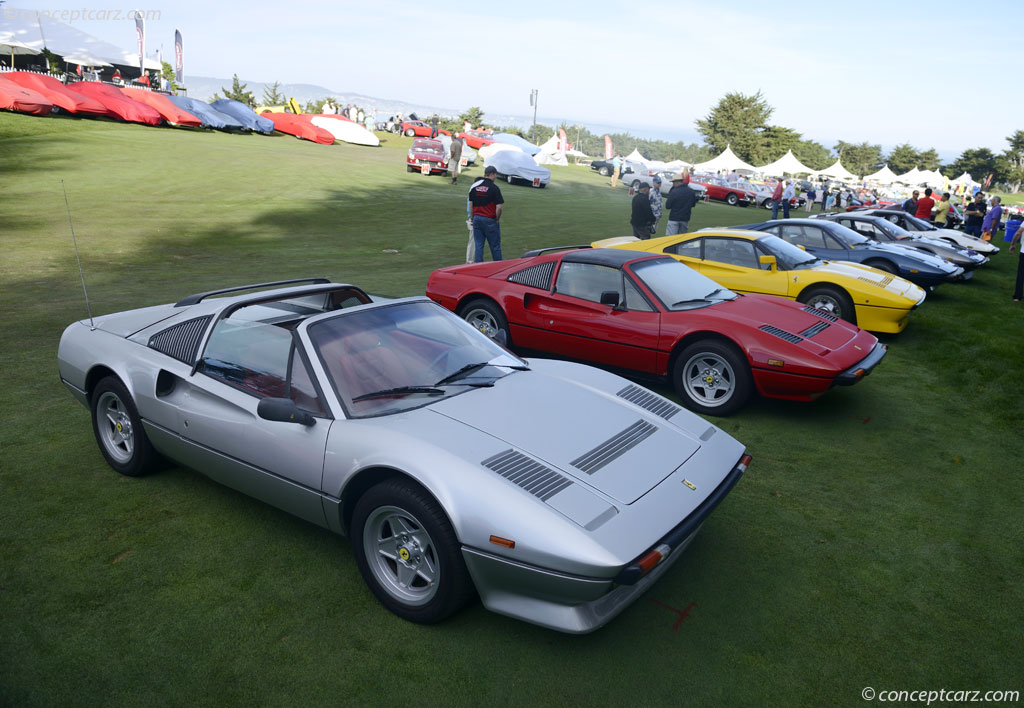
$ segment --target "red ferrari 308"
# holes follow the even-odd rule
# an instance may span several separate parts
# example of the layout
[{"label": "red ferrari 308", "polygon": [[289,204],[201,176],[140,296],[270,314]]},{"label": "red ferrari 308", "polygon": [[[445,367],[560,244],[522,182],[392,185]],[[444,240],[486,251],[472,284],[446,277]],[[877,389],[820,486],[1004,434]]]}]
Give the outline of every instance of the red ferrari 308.
[{"label": "red ferrari 308", "polygon": [[835,385],[852,385],[869,373],[885,355],[887,348],[872,335],[824,311],[772,296],[734,293],[670,257],[613,249],[580,249],[557,252],[535,251],[520,259],[445,267],[430,274],[426,296],[455,312],[492,338],[518,348],[566,357],[616,369],[668,377],[685,405],[704,414],[729,415],[742,407],[754,390],[766,397],[810,401]]}]

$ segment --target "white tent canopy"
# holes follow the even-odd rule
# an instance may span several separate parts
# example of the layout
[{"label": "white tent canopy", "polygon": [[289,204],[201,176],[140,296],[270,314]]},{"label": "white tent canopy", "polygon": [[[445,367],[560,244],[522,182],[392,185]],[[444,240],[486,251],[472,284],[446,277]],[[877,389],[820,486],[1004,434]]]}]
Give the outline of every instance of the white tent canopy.
[{"label": "white tent canopy", "polygon": [[974,181],[970,174],[965,171],[965,172],[955,179],[951,181],[951,184],[973,184]]},{"label": "white tent canopy", "polygon": [[841,165],[841,160],[837,159],[835,163],[829,167],[813,173],[818,176],[822,176],[833,177],[840,180],[856,180],[857,176],[849,172],[846,168]]},{"label": "white tent canopy", "polygon": [[540,150],[534,157],[535,162],[539,165],[549,164],[560,165],[567,165],[565,147],[557,133],[550,137],[545,143],[540,146]]},{"label": "white tent canopy", "polygon": [[625,161],[637,163],[648,164],[648,160],[637,151],[639,150],[635,148],[629,155],[624,158]]},{"label": "white tent canopy", "polygon": [[913,169],[896,177],[896,181],[908,185],[913,185],[918,184],[923,181],[921,178],[921,173],[916,166]]},{"label": "white tent canopy", "polygon": [[728,146],[720,155],[706,162],[695,164],[693,167],[695,171],[707,171],[714,172],[720,170],[730,171],[735,170],[739,171],[742,170],[752,173],[757,171],[757,168],[745,162],[739,158],[732,152],[731,147]]},{"label": "white tent canopy", "polygon": [[938,171],[931,170],[928,170],[920,172],[919,176],[922,182],[932,187],[941,187],[947,183],[947,178]]},{"label": "white tent canopy", "polygon": [[896,176],[886,163],[884,167],[876,172],[864,177],[865,181],[873,182],[884,185],[892,184],[896,179]]},{"label": "white tent canopy", "polygon": [[802,164],[793,154],[789,149],[784,156],[773,162],[756,169],[763,174],[777,177],[781,177],[785,174],[795,175],[800,174],[813,174],[814,170]]},{"label": "white tent canopy", "polygon": [[[114,65],[138,67],[139,61],[138,52],[131,50],[126,50],[85,33],[68,24],[56,20],[41,11],[5,7],[0,14],[0,37],[9,35],[31,48],[39,50],[46,48],[70,62],[93,66]],[[125,22],[124,41],[134,46],[136,39],[135,29],[133,23]],[[146,70],[162,70],[161,63],[147,57],[144,63]]]}]

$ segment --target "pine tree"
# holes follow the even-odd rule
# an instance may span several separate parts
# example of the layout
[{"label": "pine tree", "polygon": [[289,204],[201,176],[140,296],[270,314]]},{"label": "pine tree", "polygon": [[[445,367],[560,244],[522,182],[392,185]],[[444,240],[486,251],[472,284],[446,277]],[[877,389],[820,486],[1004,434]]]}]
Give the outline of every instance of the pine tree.
[{"label": "pine tree", "polygon": [[254,98],[252,93],[246,90],[247,84],[241,83],[237,74],[233,74],[232,86],[230,90],[226,88],[222,89],[223,96],[214,94],[210,102],[223,98],[239,101],[246,105],[250,105],[254,103]]},{"label": "pine tree", "polygon": [[280,86],[280,82],[276,80],[273,84],[268,86],[263,89],[263,105],[270,106],[274,106],[283,105],[287,98],[279,92]]}]

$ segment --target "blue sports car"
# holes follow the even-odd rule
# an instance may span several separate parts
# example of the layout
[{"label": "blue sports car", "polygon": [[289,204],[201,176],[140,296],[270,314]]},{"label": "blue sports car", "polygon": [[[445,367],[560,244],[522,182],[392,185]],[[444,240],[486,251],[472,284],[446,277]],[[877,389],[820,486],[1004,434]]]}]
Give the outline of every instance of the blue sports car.
[{"label": "blue sports car", "polygon": [[733,227],[743,229],[769,232],[780,236],[783,240],[803,248],[809,253],[824,260],[849,261],[863,264],[904,278],[922,287],[932,289],[945,282],[953,282],[963,275],[964,270],[960,267],[929,254],[900,247],[893,244],[879,243],[835,222],[819,219],[785,219]]}]

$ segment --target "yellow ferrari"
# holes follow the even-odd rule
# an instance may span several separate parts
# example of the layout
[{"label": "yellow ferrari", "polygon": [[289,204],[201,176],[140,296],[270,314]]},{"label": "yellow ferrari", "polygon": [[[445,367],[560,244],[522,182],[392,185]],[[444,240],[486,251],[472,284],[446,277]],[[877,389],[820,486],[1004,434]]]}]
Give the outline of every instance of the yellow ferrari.
[{"label": "yellow ferrari", "polygon": [[905,328],[909,313],[923,302],[926,296],[924,289],[900,277],[855,263],[821,260],[776,236],[761,232],[726,229],[711,229],[698,232],[640,240],[633,237],[612,238],[594,242],[592,247],[608,247],[668,254],[734,292],[770,294],[788,298],[828,312],[872,332],[899,333]]}]

